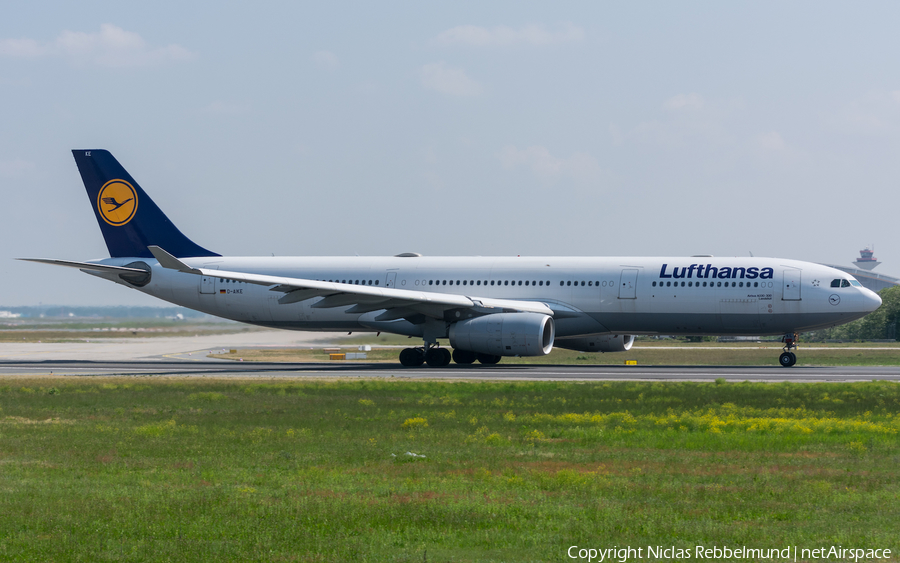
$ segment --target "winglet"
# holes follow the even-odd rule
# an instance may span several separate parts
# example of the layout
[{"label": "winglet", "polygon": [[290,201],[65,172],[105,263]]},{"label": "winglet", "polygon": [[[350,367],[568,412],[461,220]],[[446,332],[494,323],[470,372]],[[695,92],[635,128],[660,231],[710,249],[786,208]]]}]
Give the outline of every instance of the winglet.
[{"label": "winglet", "polygon": [[186,273],[201,274],[200,270],[189,266],[160,247],[153,245],[147,247],[162,267],[177,270]]}]

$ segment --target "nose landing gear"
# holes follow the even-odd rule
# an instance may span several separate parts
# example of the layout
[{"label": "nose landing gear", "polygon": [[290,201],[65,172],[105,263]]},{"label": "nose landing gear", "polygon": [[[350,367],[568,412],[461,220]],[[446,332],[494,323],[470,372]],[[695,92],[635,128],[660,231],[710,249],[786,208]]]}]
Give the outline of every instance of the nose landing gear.
[{"label": "nose landing gear", "polygon": [[791,352],[792,348],[796,348],[797,333],[790,333],[782,336],[782,341],[784,344],[784,352],[779,357],[779,362],[782,367],[790,367],[796,364],[797,358],[795,353]]}]

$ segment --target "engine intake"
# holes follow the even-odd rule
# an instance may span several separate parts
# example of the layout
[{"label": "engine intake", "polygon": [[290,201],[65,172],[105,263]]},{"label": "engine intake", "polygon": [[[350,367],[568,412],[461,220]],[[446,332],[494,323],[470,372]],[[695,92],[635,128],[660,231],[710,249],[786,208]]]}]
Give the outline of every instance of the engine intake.
[{"label": "engine intake", "polygon": [[630,350],[634,341],[634,335],[622,335],[602,334],[582,337],[559,339],[556,345],[561,348],[583,352],[621,352]]},{"label": "engine intake", "polygon": [[553,347],[555,332],[555,324],[550,316],[537,313],[498,313],[461,321],[450,325],[449,337],[452,348],[498,356],[540,356],[549,354]]}]

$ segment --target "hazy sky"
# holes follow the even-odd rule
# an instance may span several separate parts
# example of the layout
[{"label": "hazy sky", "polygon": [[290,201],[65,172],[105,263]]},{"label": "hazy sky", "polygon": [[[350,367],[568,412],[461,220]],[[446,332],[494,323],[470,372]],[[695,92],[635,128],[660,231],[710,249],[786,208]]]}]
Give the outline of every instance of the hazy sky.
[{"label": "hazy sky", "polygon": [[900,70],[900,2],[767,2],[453,2],[438,6],[424,2],[4,2],[0,43],[0,305],[61,304],[164,304],[138,293],[69,269],[13,261],[17,256],[85,260],[108,256],[70,149],[108,148],[183,232],[204,247],[228,255],[390,255],[411,250],[429,255],[754,255],[848,264],[872,242],[883,273],[900,276]]}]

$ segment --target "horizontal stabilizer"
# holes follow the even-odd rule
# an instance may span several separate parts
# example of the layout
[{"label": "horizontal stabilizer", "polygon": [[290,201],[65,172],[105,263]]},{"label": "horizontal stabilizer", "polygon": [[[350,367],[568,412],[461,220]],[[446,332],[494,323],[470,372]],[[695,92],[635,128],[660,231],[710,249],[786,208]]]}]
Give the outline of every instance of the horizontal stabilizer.
[{"label": "horizontal stabilizer", "polygon": [[146,270],[141,269],[82,262],[53,259],[45,259],[19,258],[18,260],[28,261],[47,264],[76,268],[82,270],[104,272],[127,273],[147,274]]}]

